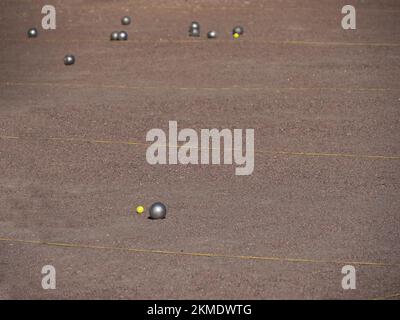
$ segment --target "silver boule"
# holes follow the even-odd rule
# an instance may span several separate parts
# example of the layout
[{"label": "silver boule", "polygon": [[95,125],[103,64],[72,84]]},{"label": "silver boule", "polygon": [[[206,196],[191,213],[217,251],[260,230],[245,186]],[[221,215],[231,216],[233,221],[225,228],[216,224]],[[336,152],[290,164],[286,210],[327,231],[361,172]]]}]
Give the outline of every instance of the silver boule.
[{"label": "silver boule", "polygon": [[200,24],[198,22],[194,21],[191,23],[189,30],[190,29],[200,29]]},{"label": "silver boule", "polygon": [[149,210],[150,218],[151,219],[163,219],[165,218],[167,213],[167,209],[165,205],[164,204],[160,202],[153,203]]},{"label": "silver boule", "polygon": [[69,54],[65,56],[64,59],[64,64],[67,65],[73,65],[75,62],[75,57],[72,55]]},{"label": "silver boule", "polygon": [[110,40],[114,41],[118,40],[119,37],[119,33],[117,31],[113,31],[115,32],[112,32],[110,36]]},{"label": "silver boule", "polygon": [[38,30],[35,28],[30,28],[27,33],[28,37],[31,38],[36,38],[38,35]]},{"label": "silver boule", "polygon": [[213,39],[217,38],[217,34],[216,31],[212,31],[214,30],[210,31],[207,33],[207,38],[212,39]]},{"label": "silver boule", "polygon": [[237,26],[233,28],[232,33],[232,34],[236,34],[234,33],[241,35],[244,33],[244,28],[240,26]]},{"label": "silver boule", "polygon": [[199,37],[200,35],[200,29],[190,29],[189,32],[189,36],[194,37]]},{"label": "silver boule", "polygon": [[127,32],[123,31],[120,31],[118,34],[118,40],[122,41],[126,41],[128,39],[128,35]]},{"label": "silver boule", "polygon": [[127,16],[124,16],[121,20],[122,25],[129,25],[131,22],[131,17]]}]

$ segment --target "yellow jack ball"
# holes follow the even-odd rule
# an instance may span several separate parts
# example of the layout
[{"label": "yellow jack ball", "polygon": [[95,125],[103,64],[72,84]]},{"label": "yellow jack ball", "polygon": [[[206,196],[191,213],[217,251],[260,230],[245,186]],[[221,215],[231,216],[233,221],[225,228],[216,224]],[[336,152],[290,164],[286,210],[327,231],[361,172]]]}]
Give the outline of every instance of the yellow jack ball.
[{"label": "yellow jack ball", "polygon": [[138,206],[136,209],[137,214],[142,214],[144,211],[144,207],[142,206]]},{"label": "yellow jack ball", "polygon": [[236,40],[238,38],[241,36],[237,33],[234,33],[233,36]]}]

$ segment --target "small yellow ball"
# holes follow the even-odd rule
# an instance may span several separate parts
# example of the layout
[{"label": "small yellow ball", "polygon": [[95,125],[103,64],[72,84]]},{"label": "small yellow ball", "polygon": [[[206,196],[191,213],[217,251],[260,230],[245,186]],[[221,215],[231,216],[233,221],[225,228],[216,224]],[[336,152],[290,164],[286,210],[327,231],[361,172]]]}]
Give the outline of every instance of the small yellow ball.
[{"label": "small yellow ball", "polygon": [[234,33],[233,36],[236,40],[238,38],[241,36],[237,33]]},{"label": "small yellow ball", "polygon": [[142,206],[138,206],[136,209],[137,214],[142,214],[144,211],[144,207]]}]

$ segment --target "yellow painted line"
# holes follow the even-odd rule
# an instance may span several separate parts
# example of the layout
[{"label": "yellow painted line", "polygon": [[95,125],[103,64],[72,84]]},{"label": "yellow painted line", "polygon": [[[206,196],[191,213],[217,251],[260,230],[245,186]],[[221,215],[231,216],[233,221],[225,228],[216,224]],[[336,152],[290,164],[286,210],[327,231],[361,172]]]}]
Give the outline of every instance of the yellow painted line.
[{"label": "yellow painted line", "polygon": [[400,293],[395,293],[397,294],[394,294],[386,296],[375,298],[371,300],[386,300],[388,299],[400,297]]},{"label": "yellow painted line", "polygon": [[1,41],[14,42],[18,42],[41,43],[45,42],[50,43],[109,43],[116,46],[143,43],[161,43],[184,44],[212,44],[223,43],[232,44],[247,43],[281,45],[306,46],[326,46],[330,47],[334,46],[341,47],[343,46],[348,47],[358,47],[362,46],[369,47],[400,47],[400,43],[390,42],[356,42],[334,41],[318,41],[296,40],[272,40],[256,38],[242,38],[239,40],[229,39],[217,39],[212,41],[204,39],[174,39],[170,38],[138,39],[132,39],[125,41],[113,43],[108,38],[101,39],[70,39],[66,38],[60,39],[45,39],[35,40],[24,38],[6,38],[0,39]]},{"label": "yellow painted line", "polygon": [[138,253],[151,254],[173,255],[178,256],[206,257],[211,258],[221,258],[245,260],[272,261],[279,262],[304,263],[321,264],[334,264],[347,265],[345,264],[364,266],[389,267],[400,267],[400,264],[389,263],[385,262],[350,261],[344,260],[324,260],[300,258],[289,258],[285,257],[263,256],[241,255],[193,252],[187,252],[163,250],[147,249],[125,247],[105,246],[57,242],[33,240],[16,239],[1,237],[0,242],[9,242],[40,245],[52,247],[86,249],[91,249],[115,251],[121,251]]},{"label": "yellow painted line", "polygon": [[290,155],[295,156],[299,156],[320,157],[335,157],[356,158],[375,159],[392,160],[400,160],[400,156],[395,156],[373,155],[357,154],[335,153],[328,153],[306,152],[297,152],[279,151],[257,150],[254,152],[262,152],[274,154]]},{"label": "yellow painted line", "polygon": [[82,138],[40,138],[37,140],[49,140],[53,141],[70,142],[84,142],[98,144],[115,144],[134,145],[146,145],[148,144],[138,142],[128,141],[122,141],[102,140],[88,139]]},{"label": "yellow painted line", "polygon": [[[383,43],[375,42],[351,42],[329,41],[313,41],[293,40],[289,40],[287,41],[269,41],[266,43],[283,44],[293,45],[316,46],[361,46],[384,47],[400,47],[400,43],[382,42]],[[258,42],[262,43],[263,42],[262,38],[261,40],[254,40],[254,42]]]},{"label": "yellow painted line", "polygon": [[4,82],[0,82],[0,86],[12,86],[35,87],[48,87],[55,88],[59,87],[68,88],[74,88],[81,89],[79,88],[94,89],[111,89],[134,90],[181,90],[204,91],[232,91],[232,92],[240,90],[247,91],[274,91],[278,92],[285,91],[344,91],[349,92],[353,91],[368,92],[379,92],[400,91],[400,88],[361,87],[278,87],[258,86],[250,87],[235,85],[224,87],[194,87],[172,86],[135,86],[119,84],[99,84],[77,83],[65,83],[43,82],[11,82],[8,81]]},{"label": "yellow painted line", "polygon": [[[283,151],[279,151],[260,149],[255,149],[253,153],[261,153],[277,155],[299,156],[314,157],[333,157],[356,158],[376,160],[400,160],[400,156],[371,155],[361,154],[333,153],[311,152],[299,152]],[[151,143],[140,142],[134,141],[125,141],[107,140],[89,139],[83,138],[61,137],[51,137],[47,138],[39,137],[18,137],[14,136],[0,135],[0,139],[9,140],[21,139],[28,140],[36,140],[38,141],[43,140],[59,142],[69,142],[86,143],[99,144],[132,145],[136,145],[147,146],[154,145]],[[183,145],[156,144],[156,146],[160,147],[179,148],[192,148],[200,150],[205,150],[205,148],[197,147],[190,147]],[[218,150],[220,149],[209,147],[208,150]],[[233,148],[227,148],[226,151],[233,151]]]}]

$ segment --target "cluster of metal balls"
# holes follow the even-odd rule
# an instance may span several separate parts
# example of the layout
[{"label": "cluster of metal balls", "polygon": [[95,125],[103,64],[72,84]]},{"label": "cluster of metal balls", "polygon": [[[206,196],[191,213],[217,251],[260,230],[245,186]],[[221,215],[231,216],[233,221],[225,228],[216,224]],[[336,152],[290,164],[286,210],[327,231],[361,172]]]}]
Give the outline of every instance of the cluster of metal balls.
[{"label": "cluster of metal balls", "polygon": [[[117,40],[124,41],[128,39],[128,33],[125,31],[113,31],[111,35],[111,40]],[[71,54],[67,54],[64,58],[64,64],[67,66],[73,65],[75,62],[75,56]],[[27,33],[28,38],[37,38],[38,36],[38,30],[35,28],[30,28]],[[131,22],[131,17],[127,16],[124,16],[121,20],[121,24],[124,25],[129,25]]]},{"label": "cluster of metal balls", "polygon": [[[113,41],[124,41],[128,40],[128,33],[125,31],[113,31],[110,36],[110,40]],[[131,17],[127,16],[124,16],[121,20],[121,24],[124,25],[130,25],[131,23]]]},{"label": "cluster of metal balls", "polygon": [[[200,37],[200,25],[197,21],[193,21],[190,26],[189,29],[189,36],[194,37]],[[240,26],[233,27],[232,34],[234,38],[239,38],[244,32],[244,28]],[[212,39],[216,39],[217,37],[217,32],[213,30],[212,30],[207,33],[207,38]]]},{"label": "cluster of metal balls", "polygon": [[128,35],[126,31],[115,31],[111,33],[110,40],[114,41],[118,40],[120,41],[124,41],[128,40]]}]

